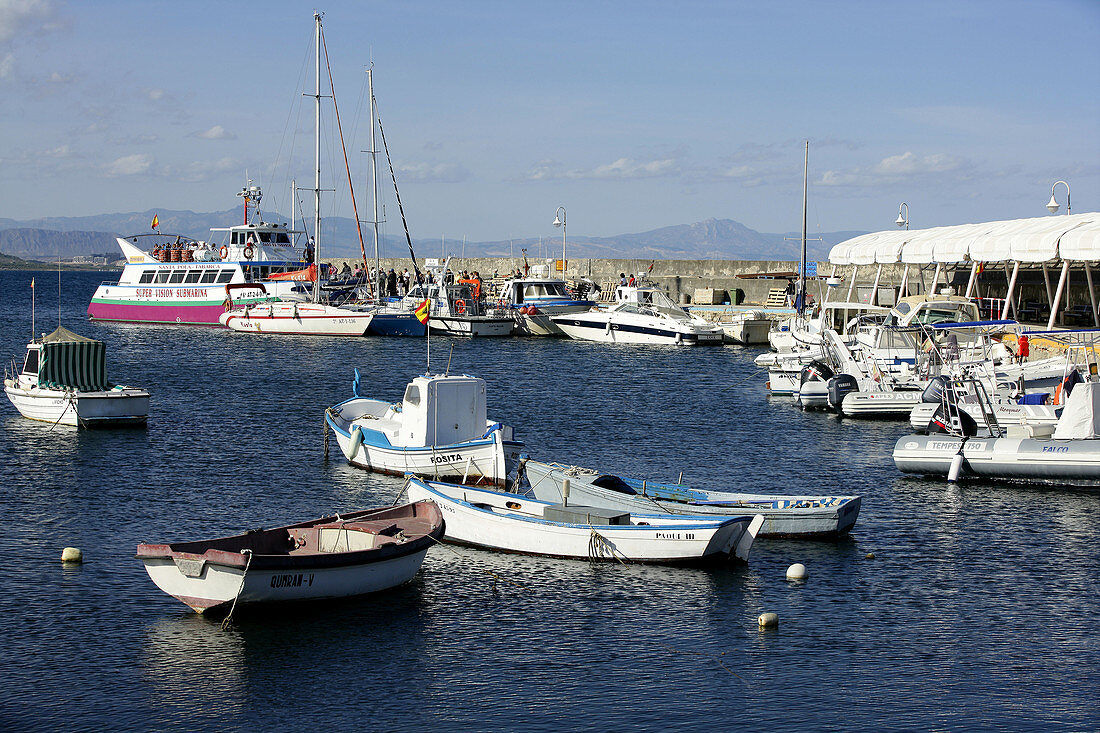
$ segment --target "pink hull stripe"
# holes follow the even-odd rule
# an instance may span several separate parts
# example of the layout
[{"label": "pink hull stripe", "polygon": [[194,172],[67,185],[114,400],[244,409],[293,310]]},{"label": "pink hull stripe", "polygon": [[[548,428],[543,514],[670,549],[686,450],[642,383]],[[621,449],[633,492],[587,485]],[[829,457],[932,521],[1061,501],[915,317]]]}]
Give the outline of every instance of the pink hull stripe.
[{"label": "pink hull stripe", "polygon": [[93,300],[89,305],[88,314],[91,319],[143,323],[159,323],[189,325],[201,325],[222,328],[218,318],[224,311],[224,307],[221,303],[210,305],[101,303]]}]

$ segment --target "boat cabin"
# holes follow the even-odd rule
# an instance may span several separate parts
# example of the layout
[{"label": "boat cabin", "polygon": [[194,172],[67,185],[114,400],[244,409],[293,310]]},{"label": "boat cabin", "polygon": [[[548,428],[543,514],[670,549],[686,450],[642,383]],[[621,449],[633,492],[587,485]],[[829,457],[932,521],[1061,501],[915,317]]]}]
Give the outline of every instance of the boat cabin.
[{"label": "boat cabin", "polygon": [[111,388],[107,380],[105,346],[103,342],[81,336],[60,326],[55,331],[43,337],[42,341],[29,343],[20,376],[22,383],[31,382],[42,388],[59,390],[97,391]]},{"label": "boat cabin", "polygon": [[506,305],[540,304],[574,300],[564,281],[559,280],[526,278],[521,280],[512,280],[507,283],[501,293],[501,297]]},{"label": "boat cabin", "polygon": [[465,375],[425,375],[416,377],[407,386],[401,405],[402,427],[398,436],[391,440],[395,446],[444,446],[479,438],[485,435],[487,429],[486,406],[486,385],[483,379]]},{"label": "boat cabin", "polygon": [[946,295],[916,295],[901,298],[892,310],[886,324],[897,326],[913,326],[952,322],[959,323],[981,321],[978,306],[971,300],[962,296]]}]

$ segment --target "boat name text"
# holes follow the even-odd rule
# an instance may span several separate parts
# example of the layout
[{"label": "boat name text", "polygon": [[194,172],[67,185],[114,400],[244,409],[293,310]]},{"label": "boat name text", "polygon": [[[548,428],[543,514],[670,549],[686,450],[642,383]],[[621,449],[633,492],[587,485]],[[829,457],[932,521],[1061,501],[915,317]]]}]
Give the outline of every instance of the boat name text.
[{"label": "boat name text", "polygon": [[461,460],[461,454],[447,454],[445,455],[434,455],[430,457],[430,462],[435,463],[456,462]]},{"label": "boat name text", "polygon": [[137,297],[160,298],[171,298],[175,297],[184,298],[205,298],[209,297],[207,288],[137,288],[136,293]]},{"label": "boat name text", "polygon": [[312,586],[314,575],[313,573],[305,574],[297,574],[275,575],[271,578],[271,588],[300,587],[304,585],[308,587]]}]

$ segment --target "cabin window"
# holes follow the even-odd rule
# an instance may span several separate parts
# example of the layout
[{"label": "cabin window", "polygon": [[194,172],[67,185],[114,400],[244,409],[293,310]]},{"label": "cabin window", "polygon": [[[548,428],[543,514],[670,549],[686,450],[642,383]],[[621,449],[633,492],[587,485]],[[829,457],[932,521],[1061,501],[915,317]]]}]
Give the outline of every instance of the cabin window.
[{"label": "cabin window", "polygon": [[420,395],[418,385],[411,384],[407,386],[403,401],[414,406],[418,406],[420,403]]},{"label": "cabin window", "polygon": [[233,278],[234,270],[222,270],[219,274],[216,282],[220,284],[221,283],[229,283]]},{"label": "cabin window", "polygon": [[182,270],[171,272],[169,280],[169,284],[178,284],[182,282],[186,273]]},{"label": "cabin window", "polygon": [[217,269],[211,269],[202,273],[202,276],[200,280],[200,284],[207,284],[214,283],[218,273]]},{"label": "cabin window", "polygon": [[265,243],[271,243],[271,232],[259,232],[258,234],[260,242]]},{"label": "cabin window", "polygon": [[167,270],[157,272],[156,277],[154,282],[157,284],[161,284],[166,283],[171,272]]},{"label": "cabin window", "polygon": [[898,313],[903,315],[907,314],[911,310],[911,306],[907,303],[901,302],[903,303],[898,303],[895,307],[895,309]]},{"label": "cabin window", "polygon": [[155,274],[155,270],[147,270],[142,272],[137,283],[142,284],[147,284],[152,282]]},{"label": "cabin window", "polygon": [[189,270],[186,275],[183,283],[188,284],[198,283],[202,275],[202,270]]},{"label": "cabin window", "polygon": [[24,374],[38,375],[38,371],[39,351],[36,349],[30,349],[27,353],[23,371]]},{"label": "cabin window", "polygon": [[234,245],[240,244],[239,232],[233,231],[235,232],[231,232],[230,243]]},{"label": "cabin window", "polygon": [[275,239],[276,243],[281,244],[289,244],[290,242],[288,235],[284,233],[277,234]]}]

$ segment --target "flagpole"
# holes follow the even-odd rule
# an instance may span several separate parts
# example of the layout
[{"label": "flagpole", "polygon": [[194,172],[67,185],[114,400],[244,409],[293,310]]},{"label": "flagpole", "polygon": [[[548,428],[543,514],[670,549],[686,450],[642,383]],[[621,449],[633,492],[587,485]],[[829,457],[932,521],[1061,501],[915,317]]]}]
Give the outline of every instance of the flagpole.
[{"label": "flagpole", "polygon": [[427,371],[426,376],[430,376],[430,311],[431,305],[429,301],[427,315],[427,317],[425,321],[427,349],[426,348],[427,362]]}]

